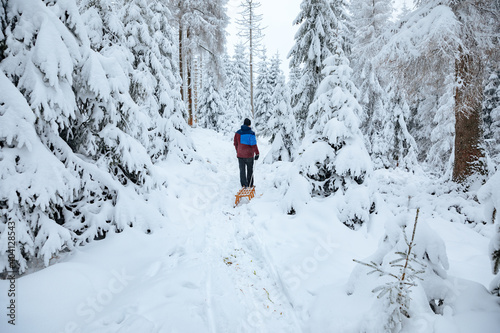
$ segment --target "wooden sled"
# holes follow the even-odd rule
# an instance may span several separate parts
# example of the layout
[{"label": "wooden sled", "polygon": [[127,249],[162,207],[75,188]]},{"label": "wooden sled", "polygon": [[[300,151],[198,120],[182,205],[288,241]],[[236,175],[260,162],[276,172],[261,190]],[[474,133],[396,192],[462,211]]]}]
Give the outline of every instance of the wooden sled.
[{"label": "wooden sled", "polygon": [[236,197],[235,202],[235,207],[237,206],[240,201],[243,197],[247,197],[249,200],[250,201],[255,195],[255,187],[250,187],[252,188],[244,188],[240,189],[238,193],[234,196]]}]

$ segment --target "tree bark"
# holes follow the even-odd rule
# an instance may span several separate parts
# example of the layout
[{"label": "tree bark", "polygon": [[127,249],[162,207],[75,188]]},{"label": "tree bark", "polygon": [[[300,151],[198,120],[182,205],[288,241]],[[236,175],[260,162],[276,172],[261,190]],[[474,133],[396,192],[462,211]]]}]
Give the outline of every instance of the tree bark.
[{"label": "tree bark", "polygon": [[193,92],[192,75],[192,71],[191,64],[188,64],[187,69],[187,91],[188,89],[187,96],[187,103],[186,103],[188,110],[188,124],[189,126],[193,126]]},{"label": "tree bark", "polygon": [[[192,97],[191,70],[189,64],[185,58],[185,51],[183,46],[184,36],[184,30],[181,24],[179,27],[179,72],[181,80],[180,91],[182,100],[184,101],[187,108],[188,114],[188,119],[187,121],[189,126],[193,126]],[[186,40],[190,39],[189,38],[189,30],[186,36]]]},{"label": "tree bark", "polygon": [[250,96],[251,110],[252,118],[254,118],[254,105],[253,78],[253,46],[252,29],[250,29],[250,45],[249,49],[250,71]]},{"label": "tree bark", "polygon": [[485,174],[484,157],[482,146],[481,118],[483,90],[482,81],[482,72],[483,72],[480,55],[466,52],[460,48],[458,58],[455,63],[455,70],[457,85],[455,92],[455,104],[454,109],[456,121],[455,128],[455,150],[453,176],[453,180],[459,183],[466,184],[471,176]]},{"label": "tree bark", "polygon": [[183,30],[181,25],[179,25],[179,72],[181,80],[180,91],[182,101],[183,100],[185,100],[184,96],[184,92],[183,85],[184,87],[183,81],[184,83],[183,63]]}]

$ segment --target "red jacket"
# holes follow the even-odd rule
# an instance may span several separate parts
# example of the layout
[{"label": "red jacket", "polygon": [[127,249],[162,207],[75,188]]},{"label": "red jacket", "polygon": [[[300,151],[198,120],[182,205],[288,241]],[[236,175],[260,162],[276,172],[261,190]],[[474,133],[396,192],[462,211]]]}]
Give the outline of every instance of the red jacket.
[{"label": "red jacket", "polygon": [[244,125],[235,133],[234,140],[234,144],[237,154],[237,158],[252,158],[256,155],[259,155],[259,151],[257,145],[255,134],[248,126]]}]

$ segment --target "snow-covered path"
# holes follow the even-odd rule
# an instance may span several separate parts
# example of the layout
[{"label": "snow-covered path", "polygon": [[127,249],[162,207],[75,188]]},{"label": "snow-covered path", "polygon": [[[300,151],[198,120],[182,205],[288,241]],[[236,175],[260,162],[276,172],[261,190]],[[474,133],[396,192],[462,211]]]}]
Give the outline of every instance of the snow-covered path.
[{"label": "snow-covered path", "polygon": [[[235,191],[239,188],[238,172],[234,149],[231,142],[215,145],[220,148],[214,151],[213,143],[197,140],[199,153],[205,158],[210,157],[209,161],[214,165],[214,173],[211,179],[202,178],[203,191],[196,191],[196,199],[199,210],[192,220],[206,221],[205,247],[202,252],[210,264],[207,268],[207,285],[208,309],[212,332],[231,331],[253,332],[262,330],[269,331],[295,332],[300,331],[293,309],[285,293],[274,264],[267,253],[266,246],[254,225],[256,214],[246,200],[233,209]],[[260,184],[258,189],[267,186],[260,181],[260,177],[256,175],[256,183]],[[226,298],[237,298],[238,302],[228,302]],[[219,283],[225,279],[229,280],[225,283]]]},{"label": "snow-covered path", "polygon": [[[212,141],[214,137],[206,136],[212,140],[206,140],[202,137],[195,137],[198,153],[212,165],[212,173],[201,172],[186,180],[191,201],[185,209],[187,218],[184,223],[190,223],[194,234],[199,233],[199,246],[197,250],[200,255],[205,277],[202,288],[206,297],[207,330],[214,332],[230,331],[255,332],[264,328],[268,331],[296,332],[300,330],[291,305],[285,294],[274,265],[254,225],[255,214],[244,199],[238,207],[234,208],[234,195],[239,187],[238,172],[234,148],[229,140],[224,143]],[[207,132],[199,130],[196,135],[203,136]],[[219,136],[220,140],[228,139]]]},{"label": "snow-covered path", "polygon": [[[120,234],[109,235],[105,242],[95,242],[46,269],[19,279],[20,313],[17,328],[21,332],[32,332],[36,324],[36,332],[266,332],[300,332],[299,325],[267,249],[254,225],[255,213],[246,200],[234,209],[234,195],[239,187],[237,164],[232,143],[226,138],[201,130],[193,133],[202,162],[198,161],[188,166],[167,164],[165,170],[171,180],[169,201],[167,203],[168,225],[149,236],[131,228]],[[56,312],[58,319],[48,320]],[[209,161],[209,171],[204,161]]]},{"label": "snow-covered path", "polygon": [[[171,332],[357,332],[369,330],[371,320],[377,320],[376,313],[368,317],[374,299],[369,289],[349,295],[346,285],[355,265],[352,259],[365,259],[376,251],[386,220],[406,209],[409,193],[413,193],[436,232],[442,237],[448,248],[450,280],[457,286],[452,316],[435,316],[429,308],[419,309],[418,325],[406,328],[408,333],[472,333],[481,324],[481,333],[496,333],[500,323],[500,311],[486,295],[484,286],[492,279],[487,254],[488,239],[458,221],[451,223],[459,215],[444,209],[436,217],[435,207],[450,205],[467,207],[459,198],[446,197],[439,188],[428,192],[429,184],[418,184],[405,173],[383,172],[375,174],[379,212],[359,231],[350,230],[337,220],[332,198],[310,200],[296,215],[287,215],[282,211],[275,182],[286,165],[279,163],[268,165],[256,162],[257,196],[249,203],[245,200],[234,208],[234,195],[239,187],[237,162],[231,138],[202,129],[194,129],[192,134],[200,158],[189,165],[169,161],[161,168],[168,180],[168,194],[162,203],[167,213],[163,228],[148,235],[136,228],[125,229],[121,234],[109,234],[104,241],[96,241],[60,258],[56,264],[18,279],[18,315],[16,327],[7,326],[5,321],[0,321],[0,332],[34,332],[41,333],[84,332],[156,333]],[[269,148],[264,142],[258,142],[263,157]],[[468,301],[472,292],[476,294],[476,301]]]}]

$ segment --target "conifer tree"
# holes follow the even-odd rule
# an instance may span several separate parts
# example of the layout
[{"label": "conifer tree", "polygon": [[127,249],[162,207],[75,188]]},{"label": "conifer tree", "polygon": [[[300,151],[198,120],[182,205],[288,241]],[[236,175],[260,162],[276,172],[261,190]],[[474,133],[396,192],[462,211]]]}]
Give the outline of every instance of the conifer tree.
[{"label": "conifer tree", "polygon": [[378,117],[385,113],[385,109],[389,107],[384,87],[388,82],[382,82],[381,77],[391,77],[382,72],[383,67],[379,65],[375,62],[376,56],[384,44],[384,34],[387,30],[392,12],[391,0],[377,0],[373,1],[361,0],[355,0],[350,3],[353,16],[353,24],[355,32],[352,56],[353,62],[352,67],[356,69],[353,76],[353,79],[359,89],[360,95],[358,98],[363,108],[363,112],[359,115],[362,122],[362,131],[367,135],[366,139],[370,154],[374,154],[373,153],[369,144],[377,139],[371,136],[378,134],[380,130],[375,127],[380,126]]},{"label": "conifer tree", "polygon": [[[454,86],[454,78],[450,75],[446,75],[438,87],[433,87],[427,91],[433,98],[424,99],[417,110],[416,120],[425,126],[419,126],[420,130],[419,136],[421,142],[428,144],[428,147],[423,147],[420,151],[420,156],[425,156],[424,160],[431,169],[441,174],[444,172],[445,176],[449,179],[452,171],[453,161],[453,152],[455,132],[455,118],[453,112],[454,98],[453,100]],[[425,119],[432,119],[431,125],[425,123]]]},{"label": "conifer tree", "polygon": [[200,126],[209,129],[220,131],[224,116],[227,112],[227,106],[226,101],[223,97],[224,93],[222,86],[218,84],[217,80],[214,78],[214,74],[210,72],[209,68],[204,67],[204,71],[202,77],[202,85],[199,100],[199,113],[200,117],[199,122]]},{"label": "conifer tree", "polygon": [[288,77],[288,82],[287,82],[289,89],[291,93],[296,90],[297,85],[298,86],[301,75],[301,68],[299,67],[294,67],[290,69]]},{"label": "conifer tree", "polygon": [[[9,16],[17,22],[5,30],[5,58],[0,61],[0,87],[6,93],[0,102],[0,154],[8,153],[12,158],[0,159],[0,174],[7,177],[0,188],[1,229],[15,222],[19,237],[15,245],[16,270],[22,274],[30,265],[35,266],[39,260],[48,265],[52,257],[61,251],[105,237],[107,232],[119,231],[133,225],[149,233],[162,219],[161,211],[144,197],[165,183],[157,174],[151,160],[152,150],[147,137],[155,115],[143,112],[137,102],[150,103],[149,95],[136,96],[137,104],[130,96],[130,78],[133,68],[134,54],[126,46],[124,26],[114,13],[119,13],[118,3],[105,1],[81,2],[84,21],[74,1],[13,0]],[[144,40],[154,40],[148,29],[142,29]],[[168,62],[161,58],[161,68],[169,68]],[[152,24],[156,26],[155,16],[148,16]],[[183,149],[188,148],[177,139],[177,144]],[[155,53],[155,46],[152,42],[150,52]],[[8,268],[3,261],[1,270]],[[151,7],[142,8],[151,12]],[[160,107],[155,110],[159,114]]]},{"label": "conifer tree", "polygon": [[[102,206],[108,205],[102,201],[108,196],[113,197],[113,189],[100,182],[103,173],[95,172],[91,177],[92,168],[72,151],[66,140],[70,141],[73,125],[81,121],[74,92],[75,84],[85,73],[82,69],[82,63],[88,63],[89,42],[76,5],[71,2],[55,2],[48,6],[40,0],[16,1],[12,8],[17,8],[7,14],[18,23],[6,30],[6,56],[0,64],[3,99],[0,112],[2,127],[0,141],[1,154],[12,151],[12,158],[2,159],[1,174],[8,177],[2,181],[0,197],[2,201],[2,223],[16,224],[18,238],[15,243],[15,270],[22,274],[30,264],[40,260],[47,266],[51,257],[59,251],[71,248],[81,240],[92,239],[103,231],[98,223],[94,225],[90,214],[86,214],[86,208],[98,212]],[[87,223],[81,222],[82,214],[88,219]],[[5,261],[0,269],[8,269]],[[59,175],[54,179],[50,176],[54,174]],[[27,38],[25,43],[19,36]],[[92,231],[87,230],[92,223]]]},{"label": "conifer tree", "polygon": [[[498,15],[500,10],[498,2],[485,2],[477,0],[422,0],[417,1],[418,9],[405,18],[397,32],[390,40],[384,51],[385,59],[394,59],[391,64],[404,67],[405,87],[417,92],[419,87],[426,86],[431,82],[436,85],[437,77],[432,73],[446,73],[437,78],[445,81],[446,74],[454,76],[453,106],[454,110],[455,130],[453,180],[467,185],[477,177],[482,177],[485,167],[481,128],[481,114],[482,108],[484,69],[487,65],[485,54],[496,51],[494,44],[495,34],[499,25]],[[422,29],[416,27],[427,27]]]},{"label": "conifer tree", "polygon": [[277,84],[281,84],[281,80],[280,76],[285,74],[283,74],[283,72],[280,67],[281,63],[281,60],[278,52],[271,58],[270,62],[269,73],[268,77],[270,86],[272,91],[279,85]]},{"label": "conifer tree", "polygon": [[234,64],[230,56],[226,52],[222,58],[222,67],[223,75],[225,78],[224,88],[222,92],[222,97],[226,106],[223,116],[220,118],[219,131],[226,134],[234,133],[235,129],[239,125],[241,124],[242,120],[238,118],[238,114],[235,112],[234,101],[234,96],[231,96],[230,91],[231,87],[234,87],[233,82],[231,82],[233,76],[234,70]]},{"label": "conifer tree", "polygon": [[[354,269],[349,280],[348,289],[350,294],[357,292],[358,286],[374,285],[373,293],[378,293],[370,312],[366,316],[371,319],[376,318],[376,326],[371,326],[368,330],[390,332],[401,332],[407,320],[415,317],[415,307],[431,307],[436,314],[443,314],[442,305],[447,303],[449,298],[454,298],[453,293],[450,289],[446,271],[449,267],[445,244],[442,240],[419,215],[418,210],[413,224],[411,216],[405,216],[395,221],[387,221],[385,225],[386,232],[383,236],[378,249],[375,253],[364,261],[354,260],[361,264]],[[427,297],[412,300],[409,293],[419,288]],[[425,303],[415,306],[411,303],[416,301]],[[366,276],[361,273],[366,272]]]},{"label": "conifer tree", "polygon": [[500,185],[500,171],[497,171],[479,190],[477,194],[479,201],[484,205],[487,219],[487,221],[493,224],[493,234],[491,237],[489,248],[489,255],[491,262],[491,267],[494,277],[490,284],[490,288],[491,293],[497,296],[500,296],[500,212],[500,197],[498,189]]},{"label": "conifer tree", "polygon": [[299,133],[303,136],[306,130],[306,120],[309,106],[312,102],[316,93],[317,88],[324,77],[323,70],[325,59],[333,55],[334,39],[338,39],[342,40],[344,36],[339,35],[345,33],[344,23],[343,19],[347,16],[345,12],[345,2],[342,0],[331,1],[327,0],[304,0],[301,4],[301,11],[292,24],[300,26],[295,36],[295,44],[290,51],[287,57],[290,59],[290,69],[297,68],[301,68],[301,75],[297,83],[295,90],[291,92],[292,103],[292,107],[296,116]]},{"label": "conifer tree", "polygon": [[228,104],[228,114],[230,119],[234,122],[233,127],[242,122],[243,118],[251,118],[251,108],[249,102],[250,87],[249,78],[248,64],[246,60],[245,46],[240,43],[235,46],[234,54],[232,58],[231,65],[228,75],[228,83],[226,93]]},{"label": "conifer tree", "polygon": [[[298,143],[295,119],[290,104],[290,93],[287,86],[283,72],[279,69],[274,90],[271,99],[271,115],[268,121],[271,135],[271,142],[272,146],[270,151],[264,159],[264,163],[272,163],[278,161],[283,161],[288,162],[293,161],[296,147]],[[279,57],[277,54],[273,62],[279,67]]]},{"label": "conifer tree", "polygon": [[148,124],[149,134],[146,138],[145,146],[150,145],[151,156],[156,159],[164,158],[169,153],[187,162],[191,161],[194,148],[192,142],[187,136],[187,127],[184,120],[186,114],[185,107],[178,92],[180,82],[174,59],[173,31],[166,19],[172,16],[166,7],[160,2],[149,2],[141,0],[134,0],[127,3],[122,9],[126,44],[127,48],[132,52],[133,57],[128,65],[130,69],[129,76],[131,81],[130,88],[130,93],[142,113],[150,120]]},{"label": "conifer tree", "polygon": [[500,164],[500,71],[496,70],[489,77],[485,89],[485,100],[483,104],[483,125],[484,137],[486,141],[486,146],[490,155],[497,165]]},{"label": "conifer tree", "polygon": [[10,22],[10,20],[8,16],[8,10],[7,8],[9,3],[8,0],[0,0],[0,63],[6,56],[5,52],[7,48],[7,29]]},{"label": "conifer tree", "polygon": [[352,71],[342,49],[339,39],[335,43],[335,54],[325,60],[325,67],[323,71],[325,77],[318,88],[315,98],[309,109],[307,126],[308,130],[303,141],[303,150],[298,161],[303,174],[309,179],[313,186],[313,195],[326,196],[337,193],[339,200],[339,218],[346,226],[355,229],[368,220],[369,213],[372,203],[365,181],[372,169],[371,161],[364,145],[362,133],[359,128],[360,122],[358,117],[361,107],[355,97],[356,89],[351,79]]},{"label": "conifer tree", "polygon": [[260,133],[261,134],[268,137],[273,135],[273,129],[270,125],[269,121],[273,114],[275,106],[278,104],[274,98],[274,94],[279,84],[284,84],[281,80],[280,76],[284,75],[280,67],[281,61],[277,52],[271,59],[270,62],[266,77],[267,81],[264,87],[267,89],[267,97],[268,99],[267,104],[268,109],[266,114],[262,115],[262,119],[259,121],[264,122],[263,129]]},{"label": "conifer tree", "polygon": [[261,61],[259,63],[258,73],[255,91],[255,128],[259,133],[259,135],[268,136],[270,135],[268,121],[271,114],[271,97],[273,93],[273,88],[270,84],[269,71],[269,66],[266,55],[266,51],[263,49]]},{"label": "conifer tree", "polygon": [[390,128],[393,132],[391,136],[394,138],[389,151],[389,155],[392,159],[393,166],[398,166],[410,170],[415,170],[418,166],[418,146],[415,140],[408,130],[408,120],[410,116],[410,111],[403,92],[395,93],[389,93],[389,104],[392,108],[388,112],[391,118],[386,123],[386,128]]},{"label": "conifer tree", "polygon": [[[141,110],[130,95],[130,80],[126,71],[131,67],[128,63],[132,63],[133,53],[124,44],[126,36],[124,26],[115,22],[121,22],[118,17],[113,17],[110,11],[116,10],[113,4],[106,1],[99,2],[81,2],[82,8],[88,23],[87,30],[93,38],[90,45],[93,50],[88,53],[87,61],[83,65],[81,74],[76,81],[76,97],[80,114],[79,121],[74,121],[72,132],[76,135],[69,139],[72,147],[80,153],[106,162],[111,172],[122,179],[122,182],[129,181],[138,184],[148,184],[151,188],[153,181],[147,175],[152,173],[143,167],[152,164],[149,157],[138,163],[126,152],[134,148],[143,153],[143,157],[147,156],[147,152],[143,148],[149,141],[147,133],[144,129],[149,128],[149,124],[139,120],[148,119],[141,115]],[[127,61],[120,63],[108,56],[118,51]],[[100,54],[94,50],[100,50]]]},{"label": "conifer tree", "polygon": [[375,168],[389,168],[402,167],[408,170],[414,170],[418,164],[418,149],[415,140],[409,132],[407,123],[410,116],[410,110],[403,92],[395,90],[389,90],[388,97],[388,110],[378,110],[372,115],[370,136],[371,138],[371,155]]},{"label": "conifer tree", "polygon": [[[39,259],[48,264],[52,255],[63,249],[73,248],[72,233],[58,222],[64,221],[64,215],[69,213],[63,208],[72,198],[72,193],[77,192],[79,187],[79,179],[67,170],[62,162],[57,159],[40,139],[35,129],[37,119],[25,98],[8,78],[4,74],[4,68],[0,72],[0,88],[3,92],[0,96],[0,172],[0,235],[1,252],[0,273],[7,271],[22,273],[26,271],[31,261]],[[13,231],[15,235],[14,240],[8,238],[9,231]],[[54,174],[58,175],[49,182],[44,179]],[[7,260],[9,256],[14,259]]]}]

